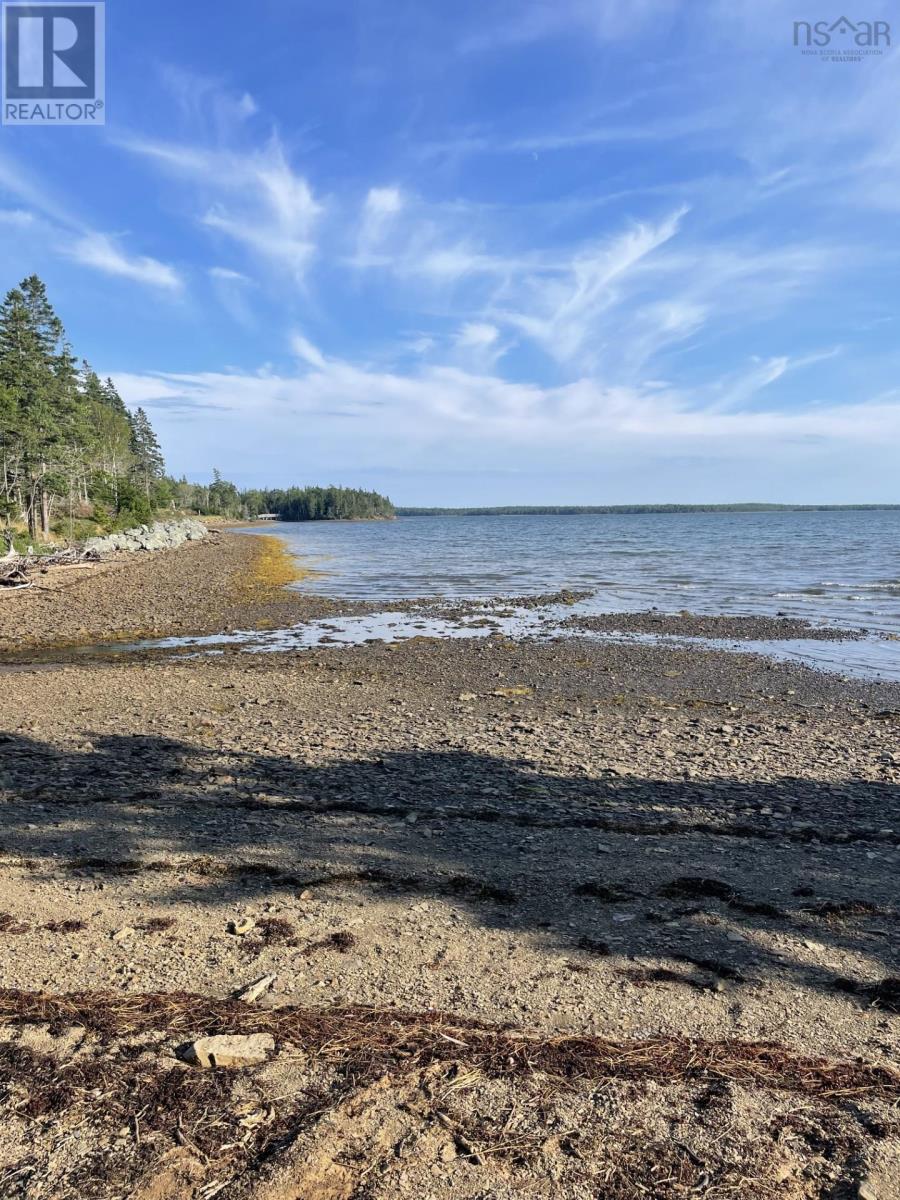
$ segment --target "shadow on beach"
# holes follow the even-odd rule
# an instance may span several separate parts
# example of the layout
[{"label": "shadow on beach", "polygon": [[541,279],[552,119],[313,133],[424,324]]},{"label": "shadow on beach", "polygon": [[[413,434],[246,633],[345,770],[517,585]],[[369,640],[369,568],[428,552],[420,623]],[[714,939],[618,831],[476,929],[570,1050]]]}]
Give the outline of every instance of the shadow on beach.
[{"label": "shadow on beach", "polygon": [[[726,778],[672,782],[617,774],[580,780],[535,771],[523,763],[468,752],[413,752],[314,766],[280,755],[215,751],[169,739],[144,736],[99,736],[83,751],[68,753],[27,737],[6,734],[0,742],[4,816],[2,850],[40,874],[148,874],[161,904],[187,900],[226,907],[278,889],[335,886],[364,896],[375,891],[409,901],[444,896],[482,925],[532,933],[574,959],[609,956],[674,960],[681,980],[702,989],[722,979],[756,981],[775,971],[806,988],[849,991],[896,1008],[897,989],[878,992],[878,979],[844,979],[796,954],[797,946],[811,943],[865,957],[883,976],[897,973],[890,956],[897,919],[891,850],[900,842],[900,828],[893,820],[900,796],[897,785],[847,780],[838,785],[790,777],[750,784]],[[665,979],[668,967],[628,967],[635,982]]]}]

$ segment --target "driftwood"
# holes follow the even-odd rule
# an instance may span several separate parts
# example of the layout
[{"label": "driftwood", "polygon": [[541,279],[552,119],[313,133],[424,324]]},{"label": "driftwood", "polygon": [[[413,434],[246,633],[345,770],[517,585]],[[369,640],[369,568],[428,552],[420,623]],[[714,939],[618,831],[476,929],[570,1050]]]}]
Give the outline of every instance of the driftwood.
[{"label": "driftwood", "polygon": [[34,576],[54,567],[63,567],[86,566],[99,561],[99,556],[94,552],[72,548],[44,555],[25,554],[21,555],[13,552],[11,539],[7,536],[9,550],[0,560],[0,591],[17,590],[34,586],[35,581]]}]

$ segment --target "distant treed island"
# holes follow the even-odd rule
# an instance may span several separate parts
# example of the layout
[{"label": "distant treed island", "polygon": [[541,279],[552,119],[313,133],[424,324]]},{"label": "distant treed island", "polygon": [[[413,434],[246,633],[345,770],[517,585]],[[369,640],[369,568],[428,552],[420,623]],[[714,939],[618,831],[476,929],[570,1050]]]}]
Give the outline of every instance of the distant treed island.
[{"label": "distant treed island", "polygon": [[396,514],[390,499],[376,492],[352,488],[312,486],[265,490],[253,489],[238,493],[241,514],[252,519],[263,513],[276,514],[284,521],[334,519],[392,519]]},{"label": "distant treed island", "polygon": [[391,500],[373,491],[335,486],[315,486],[240,490],[214,470],[212,484],[200,484],[167,478],[175,508],[204,515],[254,520],[262,516],[275,517],[282,521],[392,519],[396,514]]},{"label": "distant treed island", "polygon": [[144,409],[128,410],[111,379],[102,380],[86,360],[79,363],[40,278],[33,274],[8,292],[0,309],[0,526],[10,544],[82,538],[100,531],[120,530],[152,520],[157,513],[182,510],[204,515],[254,519],[263,513],[275,514],[283,520],[386,518],[395,515],[390,500],[373,492],[336,487],[317,487],[240,491],[216,472],[211,484],[195,484],[168,476],[158,440]]},{"label": "distant treed island", "polygon": [[899,504],[845,504],[841,505],[817,504],[734,503],[730,504],[644,504],[622,505],[558,506],[508,506],[456,508],[446,507],[397,507],[397,516],[467,516],[612,514],[629,515],[679,513],[735,513],[837,511],[876,511],[900,509]]}]

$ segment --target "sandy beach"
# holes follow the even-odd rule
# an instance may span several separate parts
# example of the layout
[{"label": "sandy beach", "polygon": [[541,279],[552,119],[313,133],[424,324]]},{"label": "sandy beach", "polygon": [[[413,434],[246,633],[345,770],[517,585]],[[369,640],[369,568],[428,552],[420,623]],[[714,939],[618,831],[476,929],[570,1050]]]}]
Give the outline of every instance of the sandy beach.
[{"label": "sandy beach", "polygon": [[[230,647],[213,657],[91,652],[92,643],[285,625],[350,610],[350,605],[282,587],[292,574],[275,540],[225,532],[174,551],[41,577],[40,586],[0,599],[0,782],[4,816],[0,857],[0,1197],[321,1200],[507,1197],[889,1199],[900,1196],[900,966],[897,946],[900,851],[900,685],[856,682],[748,654],[569,638],[548,642],[428,639],[259,655]],[[271,1034],[260,1064],[207,1071],[187,1060],[198,1037]],[[255,999],[233,997],[263,979]]]}]

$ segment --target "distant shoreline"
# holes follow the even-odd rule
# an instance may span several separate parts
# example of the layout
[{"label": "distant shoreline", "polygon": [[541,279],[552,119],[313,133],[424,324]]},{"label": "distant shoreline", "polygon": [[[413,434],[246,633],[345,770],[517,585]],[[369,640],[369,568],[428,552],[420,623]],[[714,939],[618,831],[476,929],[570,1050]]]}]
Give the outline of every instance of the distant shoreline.
[{"label": "distant shoreline", "polygon": [[580,506],[507,506],[485,507],[396,507],[396,516],[492,516],[515,515],[623,515],[737,513],[867,511],[900,511],[900,504],[795,504],[739,503],[714,505],[668,504]]}]

